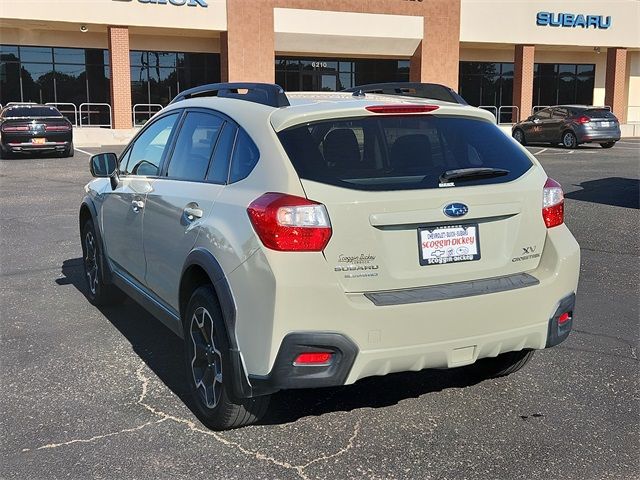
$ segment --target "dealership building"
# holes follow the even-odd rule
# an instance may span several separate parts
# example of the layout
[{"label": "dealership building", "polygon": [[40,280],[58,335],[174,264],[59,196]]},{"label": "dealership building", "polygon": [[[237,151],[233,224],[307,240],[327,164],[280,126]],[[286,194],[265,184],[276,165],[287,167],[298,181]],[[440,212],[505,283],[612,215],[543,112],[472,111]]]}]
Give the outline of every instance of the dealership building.
[{"label": "dealership building", "polygon": [[453,87],[471,104],[492,110],[500,122],[509,123],[513,117],[526,118],[537,108],[558,104],[583,104],[608,106],[628,128],[640,120],[640,0],[577,0],[569,2],[520,0],[35,0],[2,0],[0,7],[0,103],[19,102],[54,103],[78,124],[129,129],[169,102],[178,92],[200,84],[223,81],[277,82],[286,90],[338,90],[362,84],[390,81],[437,82]]}]

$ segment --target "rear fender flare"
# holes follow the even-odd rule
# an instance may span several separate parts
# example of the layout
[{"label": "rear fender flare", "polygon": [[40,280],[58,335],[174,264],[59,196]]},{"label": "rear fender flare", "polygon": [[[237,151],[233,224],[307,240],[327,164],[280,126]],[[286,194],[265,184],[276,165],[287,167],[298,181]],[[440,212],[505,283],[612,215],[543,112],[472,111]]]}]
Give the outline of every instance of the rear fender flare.
[{"label": "rear fender flare", "polygon": [[[236,336],[236,304],[228,281],[220,264],[212,253],[202,248],[196,248],[190,252],[185,261],[181,276],[181,286],[184,275],[189,267],[196,265],[203,269],[210,279],[220,305],[229,346],[230,361],[233,365],[234,375],[232,382],[233,393],[239,398],[247,398],[255,395],[248,378]],[[179,315],[184,316],[182,310]]]}]

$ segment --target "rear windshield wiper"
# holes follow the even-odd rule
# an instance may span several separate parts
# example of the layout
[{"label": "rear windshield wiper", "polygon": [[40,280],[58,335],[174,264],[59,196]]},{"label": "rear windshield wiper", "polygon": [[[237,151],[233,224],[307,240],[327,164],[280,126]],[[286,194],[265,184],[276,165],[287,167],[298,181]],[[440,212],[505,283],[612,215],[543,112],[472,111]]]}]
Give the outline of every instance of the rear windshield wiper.
[{"label": "rear windshield wiper", "polygon": [[440,183],[446,183],[455,180],[474,180],[480,178],[488,178],[502,176],[510,174],[509,170],[494,168],[467,168],[463,169],[455,169],[446,171],[439,176]]}]

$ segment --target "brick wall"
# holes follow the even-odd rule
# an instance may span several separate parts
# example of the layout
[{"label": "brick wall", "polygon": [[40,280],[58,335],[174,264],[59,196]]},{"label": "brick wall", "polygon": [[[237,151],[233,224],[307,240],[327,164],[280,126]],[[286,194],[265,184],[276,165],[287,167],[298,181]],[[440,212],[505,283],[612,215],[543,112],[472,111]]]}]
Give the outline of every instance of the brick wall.
[{"label": "brick wall", "polygon": [[624,48],[607,48],[607,61],[605,85],[605,104],[611,107],[612,111],[622,124],[626,122],[627,105],[626,84],[626,78],[627,50]]},{"label": "brick wall", "polygon": [[517,122],[527,118],[531,114],[533,99],[533,87],[535,46],[531,45],[516,45],[514,53],[514,73],[513,96],[512,104],[518,107],[518,112],[513,113],[512,121]]},{"label": "brick wall", "polygon": [[317,0],[312,2],[308,0],[262,0],[255,2],[244,0],[227,0],[227,33],[222,35],[221,42],[222,81],[252,81],[275,82],[274,14],[273,8],[291,8],[349,12],[423,16],[424,20],[424,33],[423,40],[411,59],[410,74],[412,81],[424,81],[442,83],[457,89],[458,84],[460,15],[460,0],[398,1],[384,0]]},{"label": "brick wall", "polygon": [[129,45],[129,31],[127,27],[115,26],[108,27],[108,43],[110,60],[111,84],[111,94],[112,116],[113,128],[120,129],[132,128],[132,114],[130,68]]}]

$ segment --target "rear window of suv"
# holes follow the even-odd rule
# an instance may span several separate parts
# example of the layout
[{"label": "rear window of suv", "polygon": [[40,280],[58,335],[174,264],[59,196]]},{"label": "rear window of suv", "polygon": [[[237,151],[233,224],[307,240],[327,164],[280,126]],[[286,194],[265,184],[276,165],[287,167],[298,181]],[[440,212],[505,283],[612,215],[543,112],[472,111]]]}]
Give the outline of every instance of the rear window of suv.
[{"label": "rear window of suv", "polygon": [[508,170],[506,175],[478,178],[471,180],[453,180],[456,186],[504,183],[518,178],[532,166],[532,162],[514,141],[489,122],[461,117],[426,115],[414,116],[386,116],[328,120],[295,126],[279,132],[278,136],[298,175],[303,179],[359,190],[399,190],[439,188],[441,174],[450,170],[473,168],[492,168]]}]

